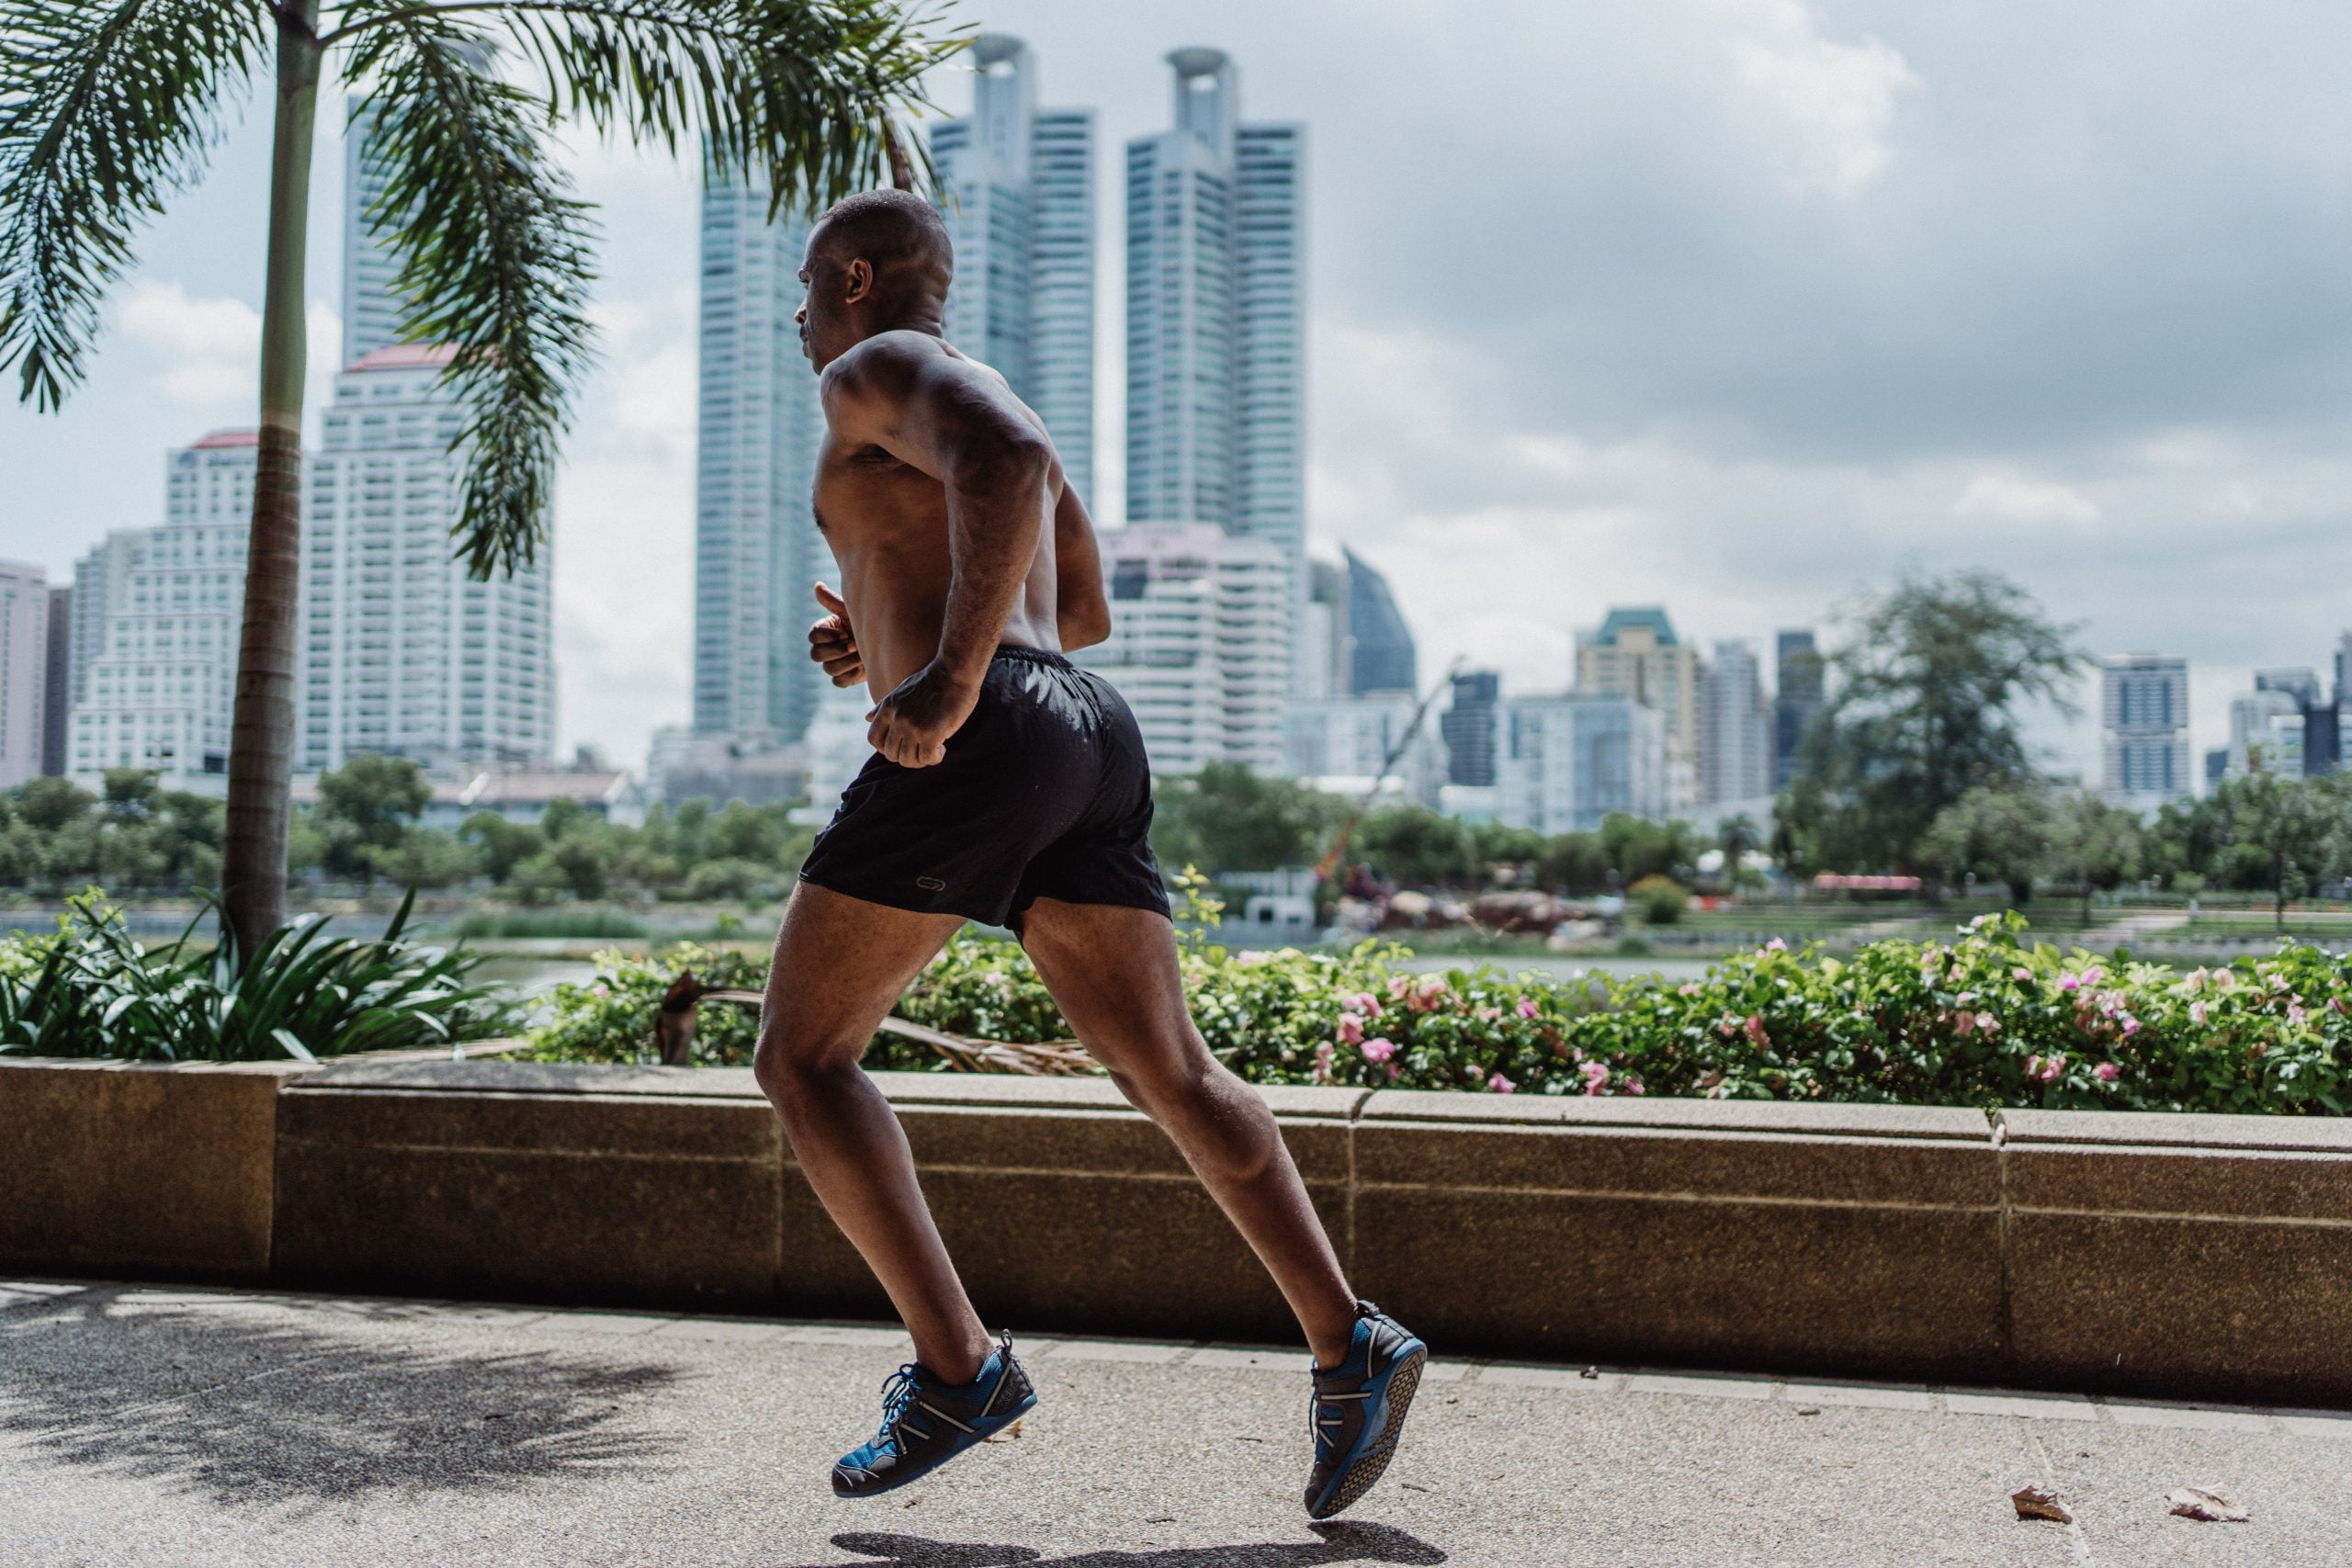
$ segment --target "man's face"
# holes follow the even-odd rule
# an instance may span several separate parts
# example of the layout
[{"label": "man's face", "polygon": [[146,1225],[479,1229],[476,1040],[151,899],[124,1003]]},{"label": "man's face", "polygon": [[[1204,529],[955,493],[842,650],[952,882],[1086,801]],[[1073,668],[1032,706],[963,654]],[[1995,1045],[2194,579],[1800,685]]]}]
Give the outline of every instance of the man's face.
[{"label": "man's face", "polygon": [[822,248],[823,230],[821,225],[810,237],[798,275],[804,288],[804,300],[796,313],[804,353],[820,372],[857,342],[849,307],[854,298],[862,298],[868,284],[863,262],[845,266]]}]

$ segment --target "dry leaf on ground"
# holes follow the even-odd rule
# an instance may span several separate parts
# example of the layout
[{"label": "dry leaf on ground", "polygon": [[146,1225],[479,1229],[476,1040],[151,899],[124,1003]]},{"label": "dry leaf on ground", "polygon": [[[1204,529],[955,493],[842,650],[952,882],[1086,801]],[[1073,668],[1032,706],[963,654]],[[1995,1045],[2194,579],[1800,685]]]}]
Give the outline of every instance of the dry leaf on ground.
[{"label": "dry leaf on ground", "polygon": [[2030,1484],[2011,1494],[2011,1501],[2019,1519],[2041,1519],[2065,1524],[2073,1523],[2072,1515],[2061,1505],[2054,1492],[2039,1485]]},{"label": "dry leaf on ground", "polygon": [[2245,1508],[2223,1494],[2198,1487],[2179,1487],[2168,1493],[2165,1499],[2173,1515],[2206,1522],[2247,1522],[2251,1516]]}]

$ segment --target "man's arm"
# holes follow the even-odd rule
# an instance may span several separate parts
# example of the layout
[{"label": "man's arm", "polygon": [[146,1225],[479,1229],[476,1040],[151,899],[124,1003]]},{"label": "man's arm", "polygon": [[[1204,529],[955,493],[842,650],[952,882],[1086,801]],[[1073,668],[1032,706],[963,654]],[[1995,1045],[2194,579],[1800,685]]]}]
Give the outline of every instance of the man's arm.
[{"label": "man's arm", "polygon": [[873,712],[869,739],[888,758],[908,767],[932,766],[944,759],[944,741],[968,718],[991,657],[1033,566],[1055,464],[1050,443],[1032,423],[1000,378],[924,343],[904,344],[888,335],[868,341],[828,368],[823,386],[828,419],[837,435],[870,442],[942,482],[945,493],[952,575],[938,649],[929,665],[900,683]]},{"label": "man's arm", "polygon": [[1056,590],[1057,637],[1064,652],[1093,646],[1107,639],[1113,626],[1096,537],[1086,508],[1075,491],[1065,483],[1055,512]]}]

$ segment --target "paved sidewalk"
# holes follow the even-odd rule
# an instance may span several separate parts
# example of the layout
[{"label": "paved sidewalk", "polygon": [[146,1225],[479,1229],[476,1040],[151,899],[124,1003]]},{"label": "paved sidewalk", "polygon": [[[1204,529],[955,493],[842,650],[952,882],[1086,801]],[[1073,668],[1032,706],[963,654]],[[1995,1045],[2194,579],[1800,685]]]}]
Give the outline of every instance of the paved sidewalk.
[{"label": "paved sidewalk", "polygon": [[[12,1565],[687,1564],[935,1568],[1295,1568],[1335,1563],[1855,1565],[2230,1564],[2336,1568],[2352,1562],[2352,1417],[2018,1395],[1443,1361],[1434,1362],[1400,1456],[1379,1488],[1338,1525],[1308,1528],[1298,1508],[1307,1454],[1302,1355],[1245,1348],[1031,1337],[1023,1341],[1042,1401],[1021,1432],[899,1494],[847,1505],[825,1488],[829,1462],[873,1428],[879,1385],[905,1351],[894,1329],[65,1283],[0,1285],[0,1562]],[[2168,1516],[2163,1494],[2185,1483],[2227,1491],[2253,1510],[2246,1525],[2201,1524]],[[2007,1495],[2030,1481],[2052,1484],[2076,1512],[2076,1527],[2016,1521]]]}]

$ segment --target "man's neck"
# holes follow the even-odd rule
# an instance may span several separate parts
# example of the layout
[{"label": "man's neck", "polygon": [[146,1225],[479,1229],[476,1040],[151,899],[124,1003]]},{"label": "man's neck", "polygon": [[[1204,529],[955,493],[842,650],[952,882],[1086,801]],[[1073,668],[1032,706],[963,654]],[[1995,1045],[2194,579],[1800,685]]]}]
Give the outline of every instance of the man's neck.
[{"label": "man's neck", "polygon": [[868,324],[863,337],[871,337],[892,332],[903,331],[917,333],[944,340],[943,310],[937,304],[923,304],[893,310],[886,314],[877,314]]}]

